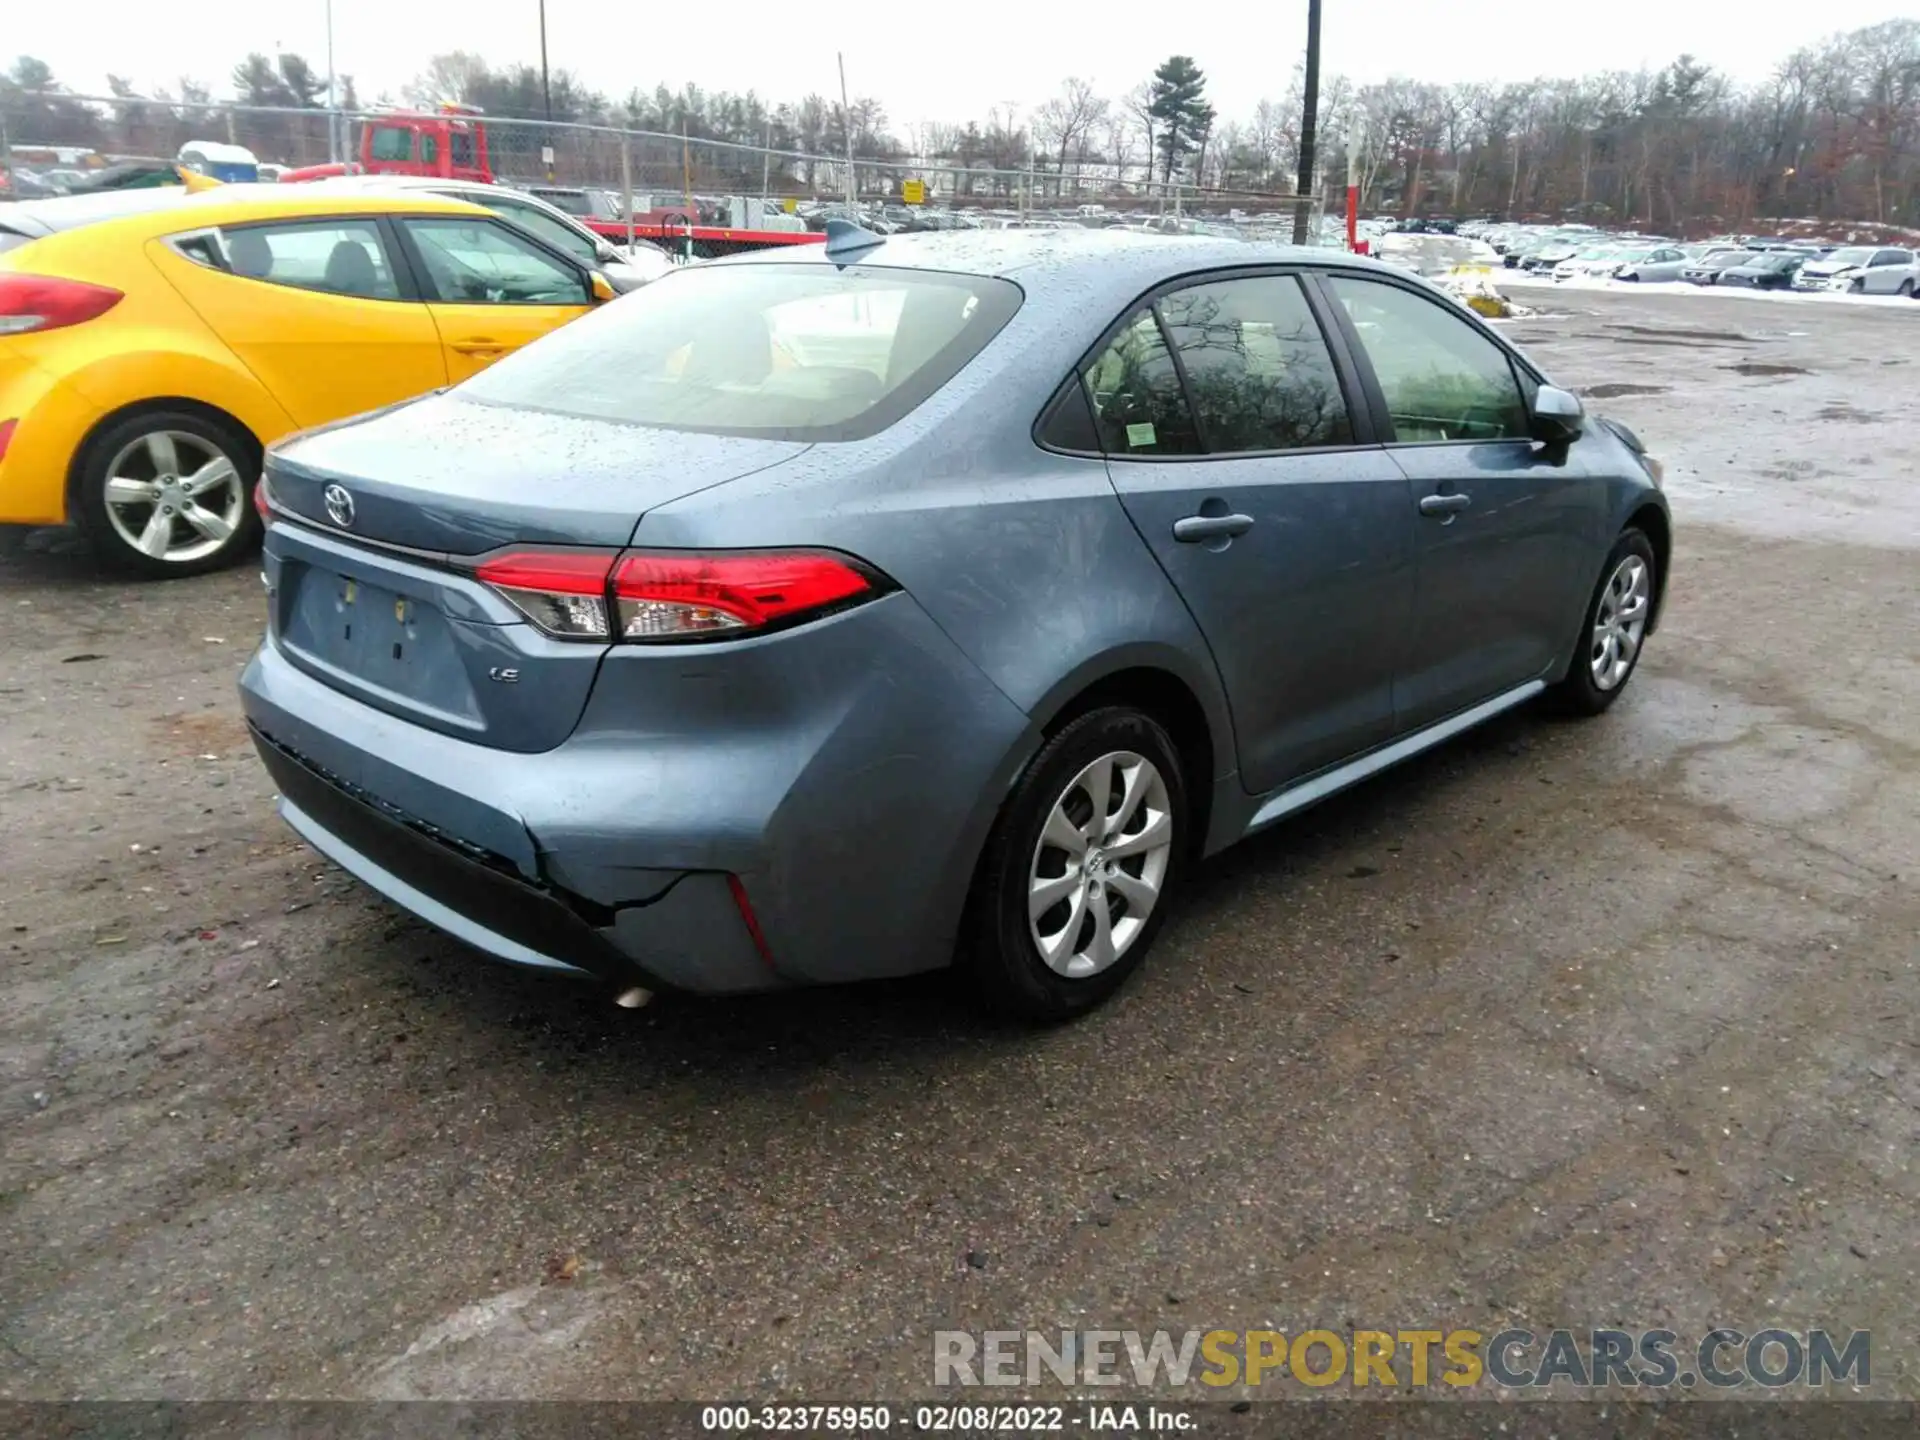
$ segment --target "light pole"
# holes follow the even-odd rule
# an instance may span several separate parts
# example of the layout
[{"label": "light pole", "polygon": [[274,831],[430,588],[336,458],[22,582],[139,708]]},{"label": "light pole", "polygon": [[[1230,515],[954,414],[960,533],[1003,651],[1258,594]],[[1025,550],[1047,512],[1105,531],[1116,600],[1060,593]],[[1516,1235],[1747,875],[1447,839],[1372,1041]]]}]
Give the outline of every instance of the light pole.
[{"label": "light pole", "polygon": [[327,38],[327,60],[328,78],[327,87],[329,163],[337,163],[340,157],[340,119],[337,111],[332,0],[326,0],[325,10]]},{"label": "light pole", "polygon": [[539,0],[539,16],[541,59],[541,79],[543,95],[544,115],[549,128],[542,133],[542,157],[545,163],[547,181],[551,184],[555,179],[553,135],[551,128],[553,117],[549,76],[545,0]]},{"label": "light pole", "polygon": [[1297,188],[1299,199],[1296,208],[1293,240],[1296,245],[1304,245],[1308,238],[1314,182],[1315,134],[1319,76],[1321,18],[1321,0],[1308,0],[1308,34],[1304,73],[1304,94]]},{"label": "light pole", "polygon": [[549,75],[545,0],[539,0],[539,15],[541,62],[541,74],[545,119],[550,125],[553,119]]},{"label": "light pole", "polygon": [[851,113],[846,82],[843,52],[837,52],[840,83],[847,169],[847,200],[856,222],[859,211],[857,191],[857,177],[854,158],[855,149]]}]

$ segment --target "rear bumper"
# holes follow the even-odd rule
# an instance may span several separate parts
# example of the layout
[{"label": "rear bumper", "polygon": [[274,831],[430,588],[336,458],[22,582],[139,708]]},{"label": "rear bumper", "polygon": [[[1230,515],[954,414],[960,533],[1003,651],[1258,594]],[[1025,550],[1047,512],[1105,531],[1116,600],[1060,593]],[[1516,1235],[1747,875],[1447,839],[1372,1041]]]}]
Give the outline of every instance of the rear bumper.
[{"label": "rear bumper", "polygon": [[[914,973],[949,963],[978,852],[1007,787],[1039,739],[1030,721],[965,658],[907,595],[895,594],[798,632],[730,645],[608,656],[573,737],[544,753],[509,752],[424,728],[336,690],[289,661],[270,638],[241,677],[242,702],[289,824],[322,852],[403,908],[502,961],[713,995]],[[734,898],[735,878],[749,900],[766,955]]]},{"label": "rear bumper", "polygon": [[760,957],[722,876],[685,873],[675,876],[658,896],[642,904],[620,907],[594,906],[553,887],[527,883],[506,860],[438,833],[428,824],[363,794],[254,728],[252,738],[279,792],[281,817],[314,848],[394,903],[463,942],[500,961],[609,983],[714,993],[738,993],[777,988],[782,982]]}]

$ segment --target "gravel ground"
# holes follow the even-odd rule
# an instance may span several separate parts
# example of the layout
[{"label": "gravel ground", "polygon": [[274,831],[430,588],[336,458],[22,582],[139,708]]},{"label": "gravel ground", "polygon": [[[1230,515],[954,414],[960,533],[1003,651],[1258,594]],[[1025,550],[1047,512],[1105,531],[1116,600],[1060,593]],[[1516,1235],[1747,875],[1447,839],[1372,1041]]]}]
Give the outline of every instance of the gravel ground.
[{"label": "gravel ground", "polygon": [[232,684],[260,625],[252,571],[151,588],[105,582],[55,534],[0,559],[0,926],[7,980],[0,1052],[0,1397],[898,1397],[927,1392],[934,1327],[1626,1325],[1871,1328],[1878,1393],[1919,1396],[1915,1134],[1920,1125],[1916,557],[1920,542],[1920,308],[1794,307],[1680,296],[1525,292],[1545,312],[1511,327],[1556,375],[1638,429],[1667,461],[1680,532],[1671,612],[1625,700],[1598,723],[1511,716],[1206,866],[1149,968],[1108,1011],[1043,1035],[981,1025],[939,979],[743,1003],[669,1003],[625,1013],[584,989],[494,968],[378,902],[283,831],[237,718]]}]

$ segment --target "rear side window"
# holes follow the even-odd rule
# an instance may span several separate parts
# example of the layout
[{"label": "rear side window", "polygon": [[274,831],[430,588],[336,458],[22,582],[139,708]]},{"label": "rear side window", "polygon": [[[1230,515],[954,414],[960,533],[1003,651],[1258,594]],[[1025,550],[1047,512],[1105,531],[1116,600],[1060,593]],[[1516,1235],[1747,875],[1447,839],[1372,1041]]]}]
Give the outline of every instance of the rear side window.
[{"label": "rear side window", "polygon": [[1297,279],[1290,276],[1263,276],[1197,286],[1165,295],[1157,302],[1185,374],[1199,430],[1210,453],[1254,452],[1351,444],[1352,431],[1336,368]]},{"label": "rear side window", "polygon": [[692,268],[674,273],[505,358],[458,388],[461,396],[478,401],[695,432],[823,441],[860,439],[891,425],[953,378],[999,331],[1020,305],[1020,290],[1007,281],[989,277],[873,267],[770,263]]},{"label": "rear side window", "polygon": [[[229,228],[218,232],[227,270],[242,278],[344,296],[378,300],[399,300],[400,293],[378,226],[371,220],[327,220]],[[191,240],[178,247],[189,259],[202,259]]]},{"label": "rear side window", "polygon": [[1088,367],[1085,379],[1103,449],[1112,456],[1199,454],[1202,446],[1175,364],[1152,310],[1140,311]]}]

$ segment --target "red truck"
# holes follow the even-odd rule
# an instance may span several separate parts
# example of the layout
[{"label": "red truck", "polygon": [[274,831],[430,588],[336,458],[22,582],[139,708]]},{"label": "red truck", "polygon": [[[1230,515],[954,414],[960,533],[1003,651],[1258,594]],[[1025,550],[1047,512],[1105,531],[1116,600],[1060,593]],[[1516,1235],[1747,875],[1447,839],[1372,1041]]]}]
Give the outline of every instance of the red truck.
[{"label": "red truck", "polygon": [[[283,172],[282,182],[301,182],[341,175],[387,173],[491,183],[498,181],[489,159],[486,128],[481,108],[447,101],[432,110],[390,110],[361,121],[357,160],[301,167]],[[670,249],[689,249],[695,258],[708,258],[736,251],[791,244],[820,243],[825,236],[815,233],[753,230],[691,224],[677,214],[686,206],[676,206],[672,216],[656,211],[634,217],[631,224],[615,215],[584,214],[576,216],[585,227],[620,245],[632,238],[644,239]]]}]

